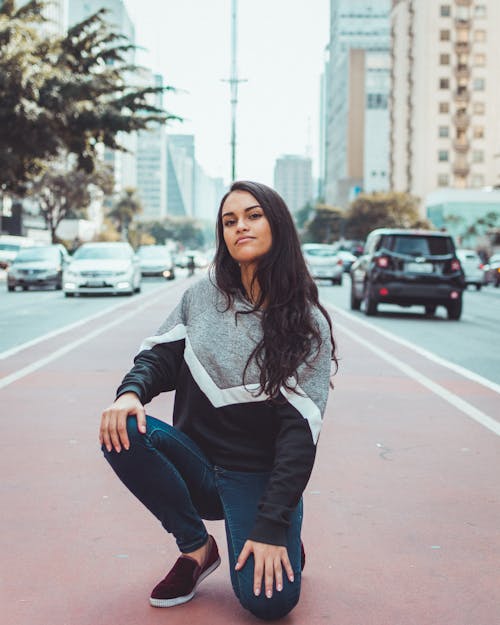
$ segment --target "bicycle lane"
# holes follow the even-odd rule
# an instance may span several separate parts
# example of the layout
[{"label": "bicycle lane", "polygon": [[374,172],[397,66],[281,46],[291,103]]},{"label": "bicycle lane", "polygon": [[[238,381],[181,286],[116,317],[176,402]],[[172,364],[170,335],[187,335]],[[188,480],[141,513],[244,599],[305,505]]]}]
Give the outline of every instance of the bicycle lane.
[{"label": "bicycle lane", "polygon": [[[335,623],[339,625],[444,625],[494,625],[498,608],[498,577],[494,544],[498,517],[494,513],[498,456],[491,432],[457,414],[456,408],[433,394],[340,328],[337,332],[342,360],[325,419],[315,470],[305,493],[306,514],[303,534],[307,552],[302,598],[287,623]],[[155,330],[168,311],[164,301],[158,301],[11,384],[2,391],[3,415],[0,428],[5,447],[1,462],[4,479],[2,551],[6,571],[2,590],[5,622],[22,625],[137,623],[184,622],[253,623],[233,598],[226,564],[207,579],[192,603],[165,611],[152,609],[146,601],[152,586],[176,557],[174,544],[116,479],[101,459],[96,442],[100,410],[111,401],[113,392],[143,337]],[[172,394],[154,400],[147,411],[168,421],[172,406]],[[227,563],[223,525],[209,524]]]}]

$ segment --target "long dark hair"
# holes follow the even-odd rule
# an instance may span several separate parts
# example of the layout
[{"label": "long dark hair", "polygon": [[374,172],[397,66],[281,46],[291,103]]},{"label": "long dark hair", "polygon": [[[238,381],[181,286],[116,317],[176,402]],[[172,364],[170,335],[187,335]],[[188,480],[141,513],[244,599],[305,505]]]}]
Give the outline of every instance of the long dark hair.
[{"label": "long dark hair", "polygon": [[214,259],[215,279],[217,287],[226,295],[228,308],[232,305],[235,295],[245,295],[239,265],[231,256],[224,241],[222,217],[222,209],[227,196],[234,191],[246,191],[255,198],[269,221],[272,235],[271,249],[260,258],[253,279],[260,286],[260,295],[249,312],[262,311],[263,337],[251,354],[245,368],[243,383],[249,363],[255,357],[260,370],[260,389],[274,399],[278,397],[281,386],[293,392],[295,382],[299,382],[297,371],[300,365],[313,359],[319,350],[322,340],[320,330],[312,314],[312,308],[317,307],[328,321],[332,348],[331,356],[337,369],[337,361],[330,317],[319,301],[317,287],[309,273],[303,257],[297,232],[290,213],[284,201],[277,192],[263,184],[250,181],[235,181],[222,199],[219,208],[216,227],[217,247]]}]

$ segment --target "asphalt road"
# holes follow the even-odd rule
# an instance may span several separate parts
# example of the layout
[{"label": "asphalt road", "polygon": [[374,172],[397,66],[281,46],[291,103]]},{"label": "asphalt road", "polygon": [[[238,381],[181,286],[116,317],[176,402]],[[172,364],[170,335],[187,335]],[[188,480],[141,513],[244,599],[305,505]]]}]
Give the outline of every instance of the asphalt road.
[{"label": "asphalt road", "polygon": [[[457,340],[469,325],[475,292],[467,293],[465,323],[383,314],[374,320],[346,311],[348,287],[321,287],[323,301],[330,301],[341,361],[325,415],[315,468],[304,495],[305,511],[303,534],[307,557],[300,603],[284,622],[288,625],[497,625],[500,612],[500,502],[498,484],[500,469],[500,387],[470,370],[462,370],[439,353],[412,346],[418,336],[449,331],[441,343]],[[46,339],[32,340],[23,347],[10,347],[0,360],[0,436],[2,440],[0,530],[2,623],[13,625],[120,625],[256,624],[239,606],[230,587],[223,523],[211,522],[208,527],[219,543],[223,565],[202,584],[192,603],[167,610],[156,610],[147,603],[150,590],[177,557],[174,543],[116,479],[102,458],[96,442],[100,411],[110,402],[142,339],[153,331],[179,299],[188,281],[181,278],[147,294],[121,299],[95,298],[73,302],[91,306],[122,305],[96,317],[96,308],[85,312],[94,316],[64,330],[61,313],[53,326],[46,320],[42,330],[52,333]],[[172,412],[172,393],[154,399],[147,412],[168,421]],[[28,317],[36,325],[36,310],[49,305],[38,300]],[[487,294],[474,302],[499,300]],[[463,334],[462,344],[473,341]],[[64,308],[62,300],[52,311]]]}]

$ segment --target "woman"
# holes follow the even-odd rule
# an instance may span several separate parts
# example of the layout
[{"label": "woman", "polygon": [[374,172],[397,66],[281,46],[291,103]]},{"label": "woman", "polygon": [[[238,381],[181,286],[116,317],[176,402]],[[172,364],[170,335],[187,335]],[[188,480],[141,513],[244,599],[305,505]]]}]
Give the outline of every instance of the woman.
[{"label": "woman", "polygon": [[[217,249],[212,274],[191,286],[155,336],[145,340],[131,370],[120,384],[115,402],[103,412],[99,434],[104,453],[117,475],[175,537],[181,555],[166,577],[154,588],[149,602],[156,607],[170,607],[192,599],[199,583],[221,564],[217,547],[202,520],[225,519],[232,586],[242,605],[260,618],[273,619],[286,615],[296,604],[300,595],[302,494],[312,470],[319,431],[329,389],[331,359],[336,360],[330,318],[318,301],[318,291],[306,268],[294,224],[285,203],[276,192],[260,183],[236,181],[222,200],[217,219]],[[145,415],[144,405],[161,392],[176,389],[172,426]]]}]

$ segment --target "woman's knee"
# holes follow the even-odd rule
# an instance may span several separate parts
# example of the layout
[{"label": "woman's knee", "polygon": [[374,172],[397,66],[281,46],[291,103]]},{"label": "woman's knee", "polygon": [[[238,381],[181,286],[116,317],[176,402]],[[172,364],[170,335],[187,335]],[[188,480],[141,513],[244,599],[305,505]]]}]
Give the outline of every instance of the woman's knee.
[{"label": "woman's knee", "polygon": [[280,592],[274,591],[272,598],[267,598],[264,594],[257,597],[252,593],[241,593],[239,598],[241,605],[259,619],[264,620],[276,620],[284,617],[297,605],[300,595],[300,584],[296,581],[294,584]]},{"label": "woman's knee", "polygon": [[[147,434],[139,433],[137,420],[135,416],[128,416],[126,422],[124,430],[119,432],[120,438],[123,442],[123,435],[126,433],[129,443],[129,450],[127,451],[133,450],[139,445],[144,445],[147,441]],[[109,462],[113,458],[122,454],[124,450],[119,453],[117,453],[113,448],[109,453],[103,444],[101,448],[106,458]],[[149,417],[146,417],[147,425]]]}]

